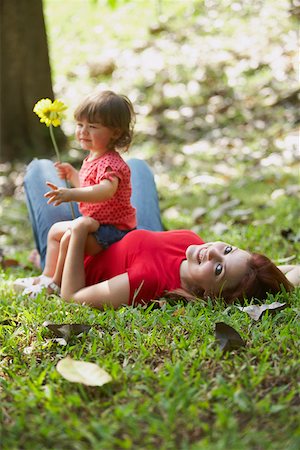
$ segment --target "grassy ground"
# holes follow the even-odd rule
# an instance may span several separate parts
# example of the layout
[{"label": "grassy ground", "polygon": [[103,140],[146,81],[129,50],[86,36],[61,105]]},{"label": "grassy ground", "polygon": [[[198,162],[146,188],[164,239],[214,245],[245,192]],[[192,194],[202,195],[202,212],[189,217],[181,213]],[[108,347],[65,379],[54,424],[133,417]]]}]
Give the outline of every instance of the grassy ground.
[{"label": "grassy ground", "polygon": [[[123,308],[117,311],[108,310],[102,312],[63,303],[59,298],[41,296],[35,300],[18,297],[7,286],[1,288],[1,369],[2,449],[121,449],[125,448],[146,449],[295,449],[299,448],[299,296],[294,295],[277,298],[289,302],[289,307],[275,315],[265,315],[259,322],[255,322],[236,308],[210,304],[166,305],[161,309]],[[56,371],[56,363],[67,354],[76,359],[97,363],[113,376],[113,382],[103,387],[88,387],[66,381]],[[92,325],[91,330],[81,338],[73,339],[66,347],[52,341],[53,335],[42,325],[45,320],[56,323],[80,323]],[[215,322],[223,321],[236,329],[246,341],[246,347],[223,356],[214,338]]]},{"label": "grassy ground", "polygon": [[[245,2],[241,10],[238,2],[195,2],[126,2],[116,11],[109,10],[102,1],[95,2],[46,0],[45,4],[56,95],[68,102],[71,110],[82,94],[99,85],[124,91],[134,100],[138,113],[137,132],[131,154],[148,160],[156,175],[164,224],[169,228],[192,228],[206,240],[221,239],[242,247],[265,253],[277,262],[289,259],[299,263],[299,153],[297,131],[298,117],[293,94],[297,84],[295,73],[295,24],[287,1]],[[267,313],[257,322],[233,306],[198,302],[191,304],[166,304],[162,307],[108,309],[103,312],[62,302],[58,297],[41,295],[34,300],[14,294],[11,282],[17,277],[38,273],[30,266],[4,269],[1,273],[0,302],[0,390],[1,400],[0,434],[2,449],[78,449],[113,450],[117,449],[208,450],[294,450],[300,447],[299,384],[299,288],[293,294],[267,298],[268,303],[276,300],[288,303],[286,308],[272,315]],[[6,255],[25,265],[33,243],[21,186],[23,164],[8,164],[0,167],[1,210],[0,245]],[[112,375],[113,381],[102,387],[89,387],[65,381],[56,370],[57,361],[68,355],[75,359],[96,363]],[[91,325],[90,331],[63,346],[56,342],[48,329],[42,325],[46,320],[55,323],[79,323]],[[215,325],[219,321],[234,327],[246,342],[246,347],[223,354],[215,338]],[[116,67],[111,75],[91,71],[91,61],[107,59],[107,48],[114,49]],[[80,164],[81,154],[74,147],[65,157]],[[72,122],[69,116],[64,125],[72,146]],[[167,21],[157,22],[159,4]]]}]

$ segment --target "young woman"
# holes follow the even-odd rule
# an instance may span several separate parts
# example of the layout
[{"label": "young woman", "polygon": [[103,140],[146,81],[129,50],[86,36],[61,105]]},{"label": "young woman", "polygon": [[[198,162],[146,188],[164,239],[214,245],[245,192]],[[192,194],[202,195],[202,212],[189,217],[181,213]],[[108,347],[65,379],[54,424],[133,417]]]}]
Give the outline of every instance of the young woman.
[{"label": "young woman", "polygon": [[[190,297],[222,297],[229,302],[239,298],[254,296],[263,299],[268,292],[275,294],[283,288],[287,291],[292,290],[293,284],[300,284],[299,266],[283,266],[280,271],[267,257],[250,253],[223,242],[204,243],[199,236],[189,230],[162,231],[156,191],[153,177],[148,167],[143,161],[132,160],[128,162],[132,175],[132,203],[136,207],[138,229],[127,234],[123,239],[97,255],[85,257],[85,240],[93,225],[89,218],[79,218],[68,234],[68,248],[61,285],[61,294],[64,299],[90,305],[99,308],[104,305],[111,305],[117,307],[123,304],[146,303],[171,292],[181,293]],[[41,201],[42,196],[39,195],[39,207],[35,202],[35,197],[43,187],[43,178],[48,180],[52,162],[35,160],[29,165],[25,180],[25,186],[29,211],[39,250],[43,256],[46,243],[44,238],[53,220],[50,207]]]}]

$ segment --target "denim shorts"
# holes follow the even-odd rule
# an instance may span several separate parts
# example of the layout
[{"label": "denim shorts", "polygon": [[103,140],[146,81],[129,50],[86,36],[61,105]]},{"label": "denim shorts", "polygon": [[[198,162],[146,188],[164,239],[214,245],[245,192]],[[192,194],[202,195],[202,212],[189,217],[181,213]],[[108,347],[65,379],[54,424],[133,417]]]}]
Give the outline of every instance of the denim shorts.
[{"label": "denim shorts", "polygon": [[101,225],[95,233],[93,233],[98,243],[99,244],[105,249],[107,248],[114,243],[120,240],[129,232],[133,230],[134,229],[126,230],[121,230],[112,225]]}]

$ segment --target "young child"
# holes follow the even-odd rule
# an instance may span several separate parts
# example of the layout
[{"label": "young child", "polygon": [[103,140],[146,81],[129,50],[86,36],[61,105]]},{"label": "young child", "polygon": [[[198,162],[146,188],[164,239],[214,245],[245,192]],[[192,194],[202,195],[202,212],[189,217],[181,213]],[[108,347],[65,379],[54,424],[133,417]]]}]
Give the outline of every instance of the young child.
[{"label": "young child", "polygon": [[[52,189],[44,195],[55,207],[63,202],[78,202],[80,212],[89,222],[91,232],[88,236],[84,252],[89,255],[94,255],[121,239],[130,231],[136,228],[136,212],[130,201],[131,195],[130,170],[128,166],[120,155],[118,151],[127,151],[131,142],[135,116],[131,102],[124,96],[118,95],[111,91],[106,91],[88,96],[76,109],[74,115],[76,122],[76,138],[82,149],[88,152],[88,156],[84,160],[79,172],[69,163],[55,163],[59,177],[70,181],[72,188],[59,188],[51,182],[46,183]],[[32,286],[27,278],[27,288],[23,293],[38,292],[45,286],[50,286],[50,289],[57,290],[51,279],[61,279],[70,231],[73,221],[57,222],[52,226],[48,234],[45,266],[41,276],[32,280]],[[80,218],[75,221],[84,219]]]}]

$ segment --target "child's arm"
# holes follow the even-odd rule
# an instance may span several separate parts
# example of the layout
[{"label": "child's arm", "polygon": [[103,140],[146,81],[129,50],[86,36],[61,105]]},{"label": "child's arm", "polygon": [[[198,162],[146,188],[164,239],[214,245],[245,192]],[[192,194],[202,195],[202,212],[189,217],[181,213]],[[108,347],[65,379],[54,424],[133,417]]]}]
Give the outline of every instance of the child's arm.
[{"label": "child's arm", "polygon": [[100,184],[80,188],[73,188],[69,189],[63,188],[59,188],[55,185],[49,182],[46,183],[52,190],[43,195],[49,199],[48,204],[52,203],[57,206],[64,202],[71,202],[69,201],[81,202],[96,203],[108,200],[112,198],[115,194],[118,188],[119,180],[117,177],[112,177],[110,180],[106,179],[102,180]]},{"label": "child's arm", "polygon": [[80,186],[79,179],[79,173],[71,164],[67,163],[56,162],[55,164],[54,164],[58,173],[58,175],[61,179],[65,179],[71,182],[71,183],[74,187],[78,187]]}]

